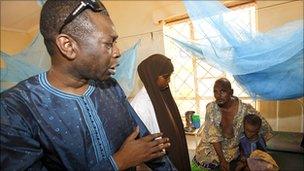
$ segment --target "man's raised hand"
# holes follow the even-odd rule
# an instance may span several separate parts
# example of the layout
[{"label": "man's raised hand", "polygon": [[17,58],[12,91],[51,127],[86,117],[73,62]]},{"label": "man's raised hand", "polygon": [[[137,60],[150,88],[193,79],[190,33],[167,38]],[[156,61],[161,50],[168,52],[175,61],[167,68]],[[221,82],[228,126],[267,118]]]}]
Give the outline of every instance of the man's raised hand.
[{"label": "man's raised hand", "polygon": [[137,139],[135,138],[138,136],[139,132],[139,127],[137,126],[134,130],[127,138],[123,144],[117,152],[113,156],[115,161],[118,166],[119,170],[123,170],[128,168],[150,160],[165,155],[164,149],[168,148],[170,145],[169,138],[162,138],[162,133],[157,133],[148,135],[144,137]]}]

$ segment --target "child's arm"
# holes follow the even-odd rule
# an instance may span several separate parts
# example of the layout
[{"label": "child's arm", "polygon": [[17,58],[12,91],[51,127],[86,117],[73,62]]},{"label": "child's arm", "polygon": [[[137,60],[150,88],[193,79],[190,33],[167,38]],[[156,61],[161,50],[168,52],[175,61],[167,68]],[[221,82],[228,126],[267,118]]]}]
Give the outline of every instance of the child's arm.
[{"label": "child's arm", "polygon": [[263,137],[264,136],[260,136],[259,139],[259,141],[255,144],[257,145],[257,149],[259,149],[259,150],[267,152],[266,147],[266,142]]},{"label": "child's arm", "polygon": [[242,148],[241,144],[239,144],[239,148],[240,154],[239,159],[237,163],[237,165],[235,169],[235,171],[241,171],[247,167],[246,156],[245,158],[244,152]]},{"label": "child's arm", "polygon": [[239,147],[240,155],[240,161],[245,161],[246,159],[246,158],[244,154],[243,148],[242,147],[240,143]]}]

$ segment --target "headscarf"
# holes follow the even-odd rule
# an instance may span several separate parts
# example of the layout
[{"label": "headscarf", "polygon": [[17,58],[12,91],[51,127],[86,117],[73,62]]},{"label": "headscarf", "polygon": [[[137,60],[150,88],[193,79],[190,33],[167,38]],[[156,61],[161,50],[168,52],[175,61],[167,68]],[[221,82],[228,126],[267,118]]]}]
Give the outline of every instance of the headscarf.
[{"label": "headscarf", "polygon": [[179,171],[184,171],[191,170],[190,167],[189,156],[183,125],[179,111],[177,106],[173,98],[169,87],[163,90],[160,90],[156,83],[158,76],[167,74],[171,75],[174,70],[171,60],[163,55],[159,54],[155,54],[150,56],[141,62],[138,67],[138,72],[139,76],[143,83],[152,102],[155,112],[156,116],[161,132],[163,132],[165,136],[169,138],[172,146],[168,149],[166,151],[170,159]]}]

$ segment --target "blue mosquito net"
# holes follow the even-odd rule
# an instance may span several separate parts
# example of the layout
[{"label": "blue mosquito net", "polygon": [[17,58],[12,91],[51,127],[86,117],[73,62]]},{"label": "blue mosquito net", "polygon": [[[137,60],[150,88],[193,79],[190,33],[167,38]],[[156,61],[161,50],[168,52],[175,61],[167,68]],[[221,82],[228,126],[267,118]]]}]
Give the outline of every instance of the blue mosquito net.
[{"label": "blue mosquito net", "polygon": [[[303,20],[295,21],[269,31],[265,33],[256,33],[249,28],[237,22],[239,18],[227,17],[227,14],[234,12],[217,1],[191,1],[185,0],[184,3],[195,30],[204,38],[193,41],[181,38],[171,38],[183,48],[200,58],[205,60],[219,69],[232,73],[234,77],[254,98],[258,98],[274,100],[289,99],[303,97]],[[38,73],[45,71],[50,67],[50,58],[45,48],[42,37],[40,33],[28,48],[19,54],[11,56],[1,52],[1,60],[4,61],[4,67],[1,67],[1,91],[5,90],[18,82]],[[136,69],[138,42],[135,45],[123,53],[115,77],[119,82],[128,96],[134,87],[134,77]],[[38,0],[39,3],[43,4],[45,0]],[[211,33],[208,28],[213,28]]]},{"label": "blue mosquito net", "polygon": [[119,61],[119,65],[117,68],[116,74],[114,76],[115,79],[118,80],[119,83],[123,89],[126,95],[129,96],[131,93],[134,87],[135,83],[135,73],[137,66],[136,67],[137,61],[137,56],[138,48],[140,44],[140,41],[138,41],[134,46],[123,52],[122,56],[121,56]]},{"label": "blue mosquito net", "polygon": [[[11,87],[19,82],[39,73],[43,72],[49,69],[51,65],[50,58],[49,54],[48,54],[44,44],[42,35],[39,33],[33,41],[30,46],[20,53],[15,55],[9,55],[1,51],[0,58],[4,65],[1,69],[1,79],[0,77],[1,85],[1,92]],[[116,73],[114,77],[117,79],[121,86],[124,90],[127,96],[129,95],[132,90],[134,86],[134,77],[136,69],[137,50],[140,43],[138,42],[132,47],[123,52],[120,58],[119,65]]]},{"label": "blue mosquito net", "polygon": [[[195,30],[204,38],[193,41],[180,37],[178,38],[171,38],[180,46],[193,54],[199,58],[204,59],[209,63],[221,70],[231,73],[238,82],[250,93],[252,97],[271,100],[277,100],[298,98],[303,96],[303,84],[304,80],[303,73],[303,20],[294,21],[264,33],[255,32],[248,27],[238,23],[238,18],[226,17],[234,11],[227,8],[221,3],[217,1],[191,1],[185,0],[184,3]],[[213,28],[211,33],[209,28]]]},{"label": "blue mosquito net", "polygon": [[50,58],[44,45],[42,35],[39,33],[30,45],[26,49],[19,53],[15,55],[9,55],[1,51],[0,57],[4,65],[1,69],[1,79],[0,77],[1,85],[1,92],[9,88],[19,82],[25,79],[42,72],[47,70],[50,66]]}]

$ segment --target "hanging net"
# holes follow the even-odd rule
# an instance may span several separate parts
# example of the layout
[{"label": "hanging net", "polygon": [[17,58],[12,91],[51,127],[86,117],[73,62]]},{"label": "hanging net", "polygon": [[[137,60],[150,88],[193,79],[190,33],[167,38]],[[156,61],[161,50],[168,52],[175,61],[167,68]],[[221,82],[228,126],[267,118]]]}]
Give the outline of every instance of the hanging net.
[{"label": "hanging net", "polygon": [[180,37],[171,38],[179,45],[196,56],[205,60],[219,69],[233,74],[234,78],[250,93],[252,97],[273,100],[290,99],[303,97],[303,20],[294,21],[264,33],[257,32],[248,25],[244,24],[239,20],[239,16],[234,11],[227,8],[221,3],[217,1],[184,1],[184,3],[194,28],[199,35],[203,38],[193,41]]}]

